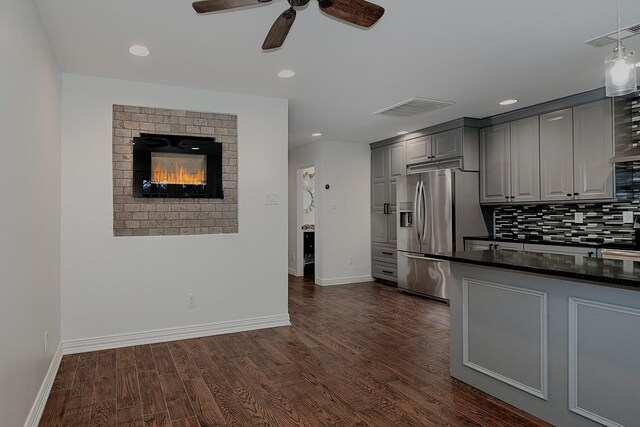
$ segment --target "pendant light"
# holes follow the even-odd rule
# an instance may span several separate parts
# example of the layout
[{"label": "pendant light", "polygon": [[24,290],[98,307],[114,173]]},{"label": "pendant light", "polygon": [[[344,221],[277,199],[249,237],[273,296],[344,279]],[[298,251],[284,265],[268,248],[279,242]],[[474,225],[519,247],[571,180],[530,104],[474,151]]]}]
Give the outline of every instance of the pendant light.
[{"label": "pendant light", "polygon": [[617,0],[618,38],[618,44],[613,54],[605,58],[604,62],[605,68],[606,90],[606,96],[611,97],[620,96],[632,93],[637,90],[637,76],[634,58],[634,52],[626,50],[621,41],[620,26],[620,1]]}]

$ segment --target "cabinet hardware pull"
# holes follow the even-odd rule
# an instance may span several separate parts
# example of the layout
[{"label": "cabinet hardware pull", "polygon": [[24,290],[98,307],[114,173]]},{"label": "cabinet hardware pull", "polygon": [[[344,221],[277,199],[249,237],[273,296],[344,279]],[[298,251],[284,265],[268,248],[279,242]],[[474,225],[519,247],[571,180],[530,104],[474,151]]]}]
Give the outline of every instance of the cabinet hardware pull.
[{"label": "cabinet hardware pull", "polygon": [[570,197],[573,195],[570,193],[568,193],[567,196]]},{"label": "cabinet hardware pull", "polygon": [[588,256],[589,258],[593,257],[594,254],[591,250],[589,253],[588,251]]},{"label": "cabinet hardware pull", "polygon": [[393,255],[393,253],[391,252],[382,252],[383,255]]},{"label": "cabinet hardware pull", "polygon": [[510,196],[510,199],[515,199],[515,196]]},{"label": "cabinet hardware pull", "polygon": [[489,249],[492,250],[493,250],[493,246],[495,246],[493,244],[489,244]]},{"label": "cabinet hardware pull", "polygon": [[576,193],[578,192],[574,193],[574,196],[579,196],[580,194],[581,193]]}]

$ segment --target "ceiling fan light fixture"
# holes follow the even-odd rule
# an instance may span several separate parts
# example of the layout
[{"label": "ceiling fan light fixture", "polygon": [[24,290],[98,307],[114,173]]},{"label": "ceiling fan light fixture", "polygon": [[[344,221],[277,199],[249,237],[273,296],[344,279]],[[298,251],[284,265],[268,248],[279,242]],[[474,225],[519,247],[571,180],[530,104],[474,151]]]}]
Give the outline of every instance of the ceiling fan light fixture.
[{"label": "ceiling fan light fixture", "polygon": [[290,69],[283,69],[285,70],[281,70],[278,74],[278,77],[283,78],[290,78],[296,75],[295,71],[294,71]]},{"label": "ceiling fan light fixture", "polygon": [[618,44],[613,53],[605,58],[604,62],[605,72],[605,78],[606,96],[613,97],[626,95],[637,91],[637,74],[635,60],[633,51],[627,51],[621,40],[620,17],[620,2],[617,0],[617,7],[618,33]]}]

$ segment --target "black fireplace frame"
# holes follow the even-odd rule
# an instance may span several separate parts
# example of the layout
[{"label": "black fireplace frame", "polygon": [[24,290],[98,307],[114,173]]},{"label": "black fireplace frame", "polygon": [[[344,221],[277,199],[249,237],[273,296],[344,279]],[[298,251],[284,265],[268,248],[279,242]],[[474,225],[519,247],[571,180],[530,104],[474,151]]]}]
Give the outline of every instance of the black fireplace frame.
[{"label": "black fireplace frame", "polygon": [[[140,137],[133,137],[133,197],[138,198],[205,198],[224,199],[222,175],[222,143],[215,142],[215,137],[200,137],[190,136],[141,133]],[[207,168],[206,185],[170,184],[157,184],[151,183],[151,153],[177,153],[182,154],[205,155]]]}]

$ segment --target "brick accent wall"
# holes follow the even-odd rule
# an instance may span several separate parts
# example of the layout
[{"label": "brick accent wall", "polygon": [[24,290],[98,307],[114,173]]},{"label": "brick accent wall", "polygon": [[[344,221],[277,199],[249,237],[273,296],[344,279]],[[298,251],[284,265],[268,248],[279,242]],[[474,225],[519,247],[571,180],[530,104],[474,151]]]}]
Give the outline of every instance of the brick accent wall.
[{"label": "brick accent wall", "polygon": [[[151,236],[238,233],[238,183],[237,116],[226,114],[185,111],[118,105],[113,105],[113,224],[114,236]],[[133,198],[133,153],[132,138],[140,135],[141,132],[213,137],[223,144],[222,158],[224,199],[183,199]]]}]

